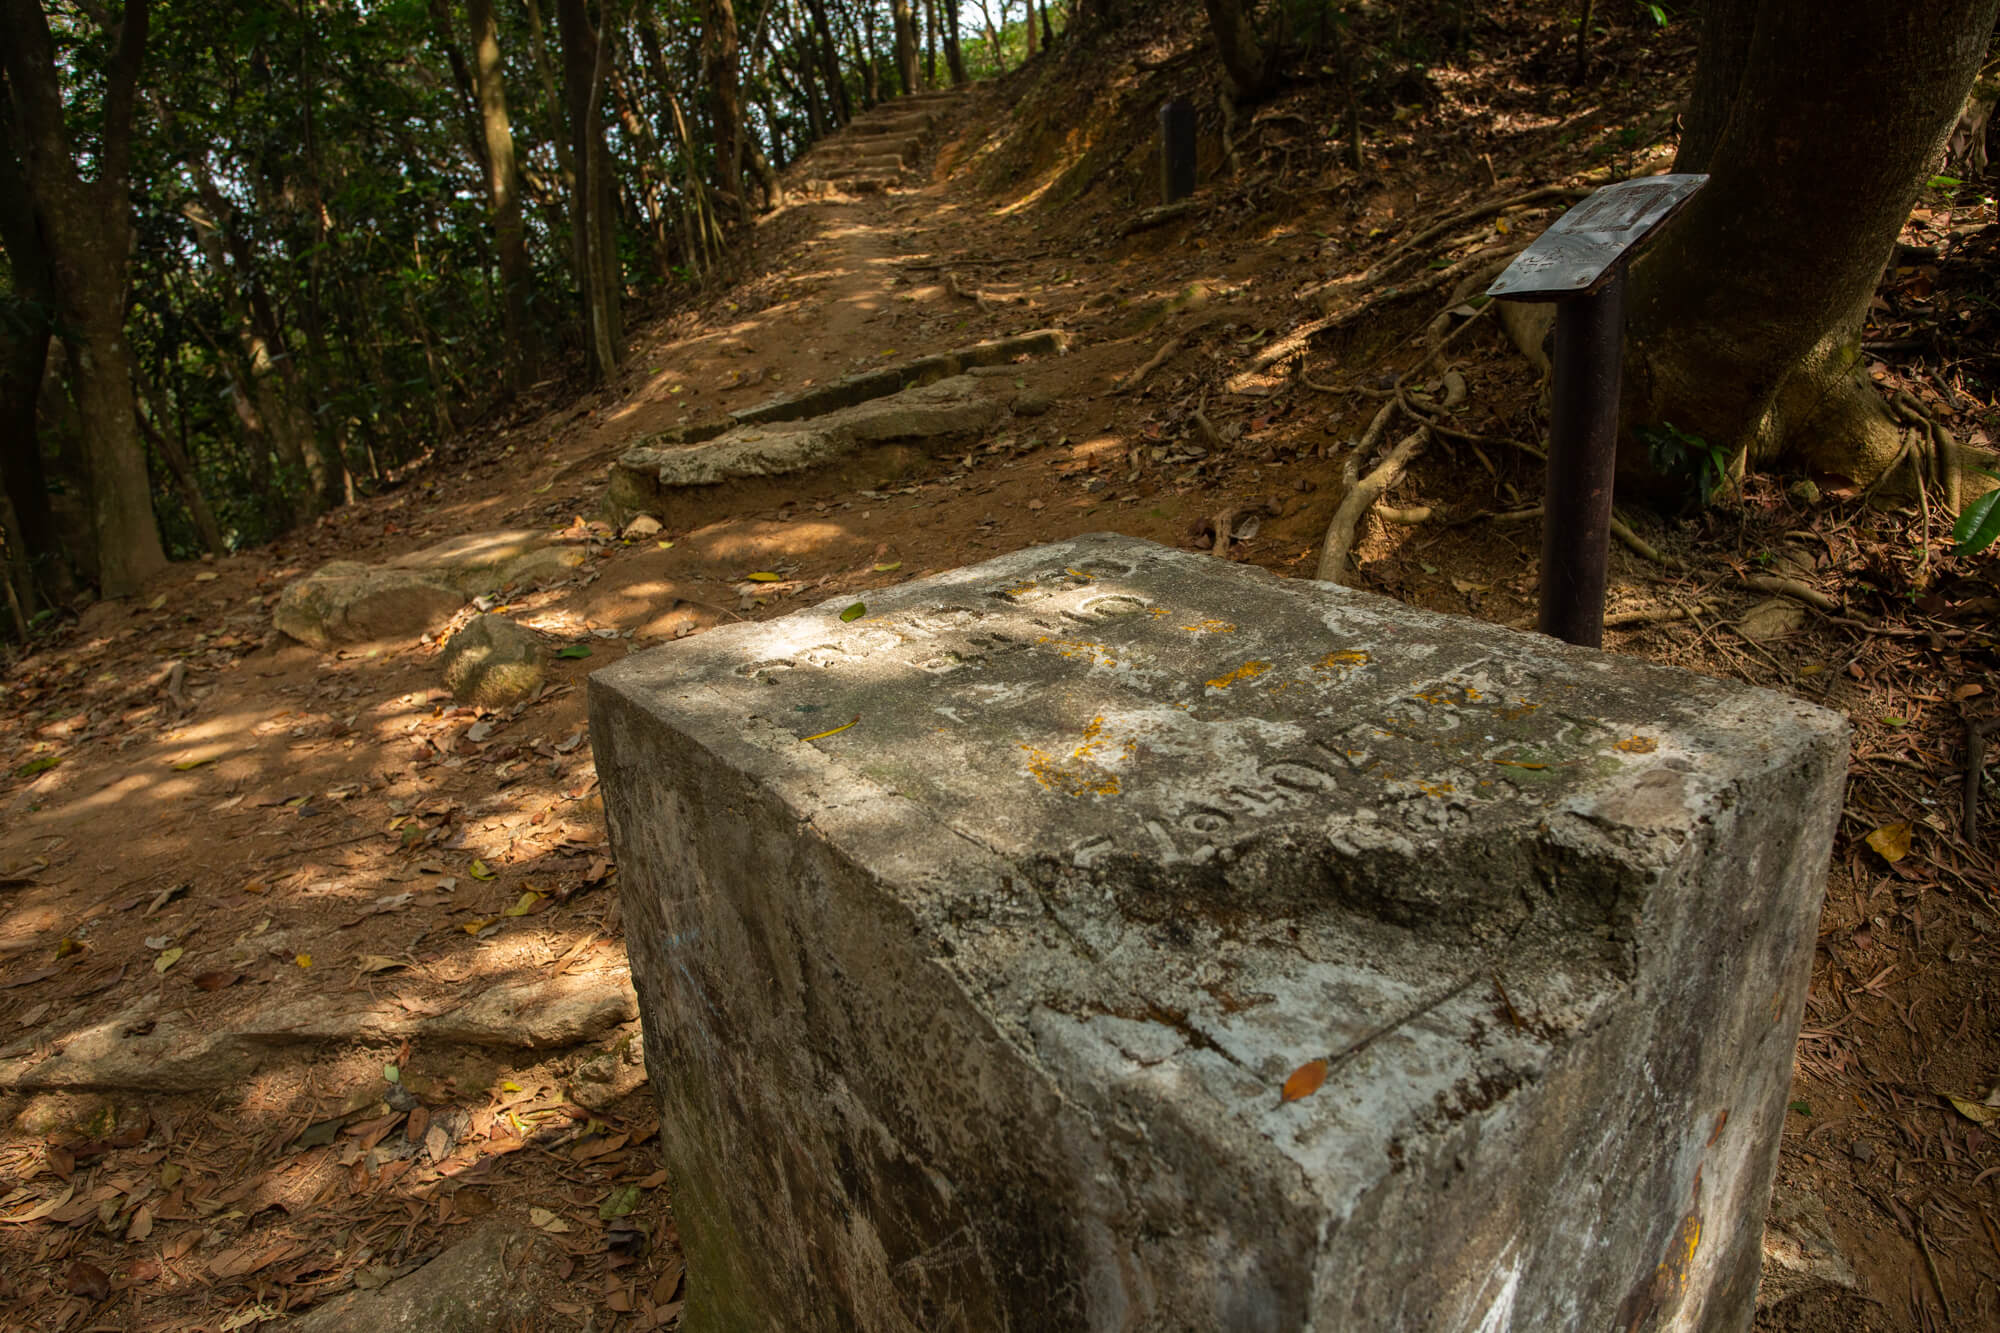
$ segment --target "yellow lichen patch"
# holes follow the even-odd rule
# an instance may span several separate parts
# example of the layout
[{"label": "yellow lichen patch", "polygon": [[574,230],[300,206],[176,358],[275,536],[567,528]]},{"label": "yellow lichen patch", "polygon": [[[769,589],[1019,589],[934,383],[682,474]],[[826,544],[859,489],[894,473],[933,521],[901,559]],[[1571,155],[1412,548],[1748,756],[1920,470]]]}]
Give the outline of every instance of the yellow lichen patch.
[{"label": "yellow lichen patch", "polygon": [[1005,590],[1005,595],[1009,597],[1019,597],[1035,591],[1037,586],[1033,581],[1027,581]]},{"label": "yellow lichen patch", "polygon": [[1314,670],[1352,669],[1370,662],[1370,657],[1366,652],[1347,650],[1328,653],[1313,666]]},{"label": "yellow lichen patch", "polygon": [[1079,579],[1090,581],[1095,577],[1084,571],[1073,568],[1067,568],[1065,572]]},{"label": "yellow lichen patch", "polygon": [[1613,748],[1621,752],[1631,754],[1651,754],[1657,749],[1657,741],[1649,737],[1636,735],[1614,742]]},{"label": "yellow lichen patch", "polygon": [[1428,783],[1418,782],[1417,786],[1425,796],[1440,799],[1455,793],[1455,784],[1448,782]]},{"label": "yellow lichen patch", "polygon": [[1215,633],[1232,633],[1237,631],[1237,625],[1218,619],[1206,619],[1194,624],[1180,626],[1185,631],[1196,634]]},{"label": "yellow lichen patch", "polygon": [[1208,680],[1206,684],[1211,688],[1226,689],[1239,681],[1253,679],[1269,670],[1272,665],[1268,662],[1252,660],[1222,676]]},{"label": "yellow lichen patch", "polygon": [[[1086,795],[1109,796],[1119,794],[1121,789],[1118,777],[1099,766],[1102,749],[1115,742],[1105,734],[1103,718],[1099,716],[1091,719],[1078,743],[1066,758],[1059,760],[1039,748],[1024,744],[1020,747],[1029,755],[1028,772],[1045,790],[1072,797]],[[1126,740],[1121,747],[1122,758],[1129,761],[1136,753],[1136,740]]]},{"label": "yellow lichen patch", "polygon": [[1161,618],[1170,614],[1168,608],[1158,606],[1148,607],[1148,612],[1156,618]]},{"label": "yellow lichen patch", "polygon": [[1101,667],[1109,668],[1117,666],[1117,660],[1103,645],[1086,641],[1054,638],[1042,635],[1036,642],[1052,646],[1062,656],[1069,658],[1081,658]]},{"label": "yellow lichen patch", "polygon": [[1538,711],[1541,705],[1521,700],[1516,707],[1501,708],[1498,715],[1505,721],[1517,721],[1525,718]]},{"label": "yellow lichen patch", "polygon": [[1434,692],[1419,692],[1409,697],[1413,700],[1432,705],[1449,705],[1455,702],[1448,691],[1436,691]]}]

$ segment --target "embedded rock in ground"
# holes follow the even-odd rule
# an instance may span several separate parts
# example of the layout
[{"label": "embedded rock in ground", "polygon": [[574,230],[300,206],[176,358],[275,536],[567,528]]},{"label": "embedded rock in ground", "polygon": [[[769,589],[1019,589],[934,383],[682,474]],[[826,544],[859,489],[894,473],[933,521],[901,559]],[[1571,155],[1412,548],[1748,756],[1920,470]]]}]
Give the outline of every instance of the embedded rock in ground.
[{"label": "embedded rock in ground", "polygon": [[[614,526],[637,514],[652,514],[676,529],[706,521],[714,503],[694,488],[726,483],[757,483],[811,471],[820,485],[870,488],[917,465],[926,450],[990,428],[1005,410],[1004,388],[969,375],[974,370],[1007,364],[1023,357],[1061,354],[1068,346],[1065,333],[1044,329],[985,342],[863,373],[734,412],[735,427],[722,431],[682,428],[642,438],[613,464],[605,502]],[[795,482],[766,483],[773,502],[798,495]]]},{"label": "embedded rock in ground", "polygon": [[446,622],[467,599],[451,586],[423,572],[405,569],[387,569],[350,561],[334,561],[285,587],[274,613],[274,626],[288,636],[324,651],[338,644],[416,637]]},{"label": "embedded rock in ground", "polygon": [[577,1104],[592,1110],[604,1109],[646,1083],[647,1079],[639,1033],[635,1030],[623,1034],[608,1048],[578,1066],[569,1079],[570,1096]]},{"label": "embedded rock in ground", "polygon": [[375,566],[352,561],[333,561],[287,586],[274,613],[274,625],[288,636],[323,650],[336,645],[414,638],[440,626],[472,598],[561,576],[583,563],[581,548],[551,546],[543,532],[507,531],[454,538]]},{"label": "embedded rock in ground", "polygon": [[1845,723],[1798,700],[1119,537],[1083,537],[871,594],[867,617],[843,623],[844,598],[777,621],[732,626],[629,658],[591,678],[592,737],[623,881],[624,917],[691,1284],[691,1328],[1746,1329],[1752,1314],[1762,1230],[1845,766]]},{"label": "embedded rock in ground", "polygon": [[[750,482],[849,465],[860,470],[833,474],[843,484],[873,485],[884,463],[875,453],[882,447],[908,444],[920,447],[963,438],[988,428],[999,418],[1004,404],[996,397],[981,393],[981,383],[968,376],[958,376],[802,421],[770,425],[742,425],[706,443],[664,450],[641,446],[626,451],[615,464],[606,502],[615,523],[632,511],[659,514],[670,529],[691,526],[708,516],[713,504],[701,489],[729,482]],[[909,461],[898,460],[885,466],[900,471]]]},{"label": "embedded rock in ground", "polygon": [[1757,1298],[1758,1308],[1766,1308],[1804,1294],[1827,1288],[1855,1290],[1859,1280],[1838,1247],[1821,1200],[1810,1192],[1781,1182],[1773,1189],[1762,1246],[1763,1275]]},{"label": "embedded rock in ground", "polygon": [[455,1242],[421,1267],[375,1290],[348,1290],[285,1322],[282,1327],[295,1333],[505,1333],[518,1328],[547,1327],[549,1302],[562,1295],[562,1276],[569,1266],[564,1250],[549,1237],[532,1228],[500,1218],[488,1218],[455,1233]]},{"label": "embedded rock in ground", "polygon": [[476,617],[450,639],[441,655],[443,681],[456,701],[489,709],[503,708],[529,696],[543,682],[546,672],[546,654],[536,634],[504,616],[488,613]]}]

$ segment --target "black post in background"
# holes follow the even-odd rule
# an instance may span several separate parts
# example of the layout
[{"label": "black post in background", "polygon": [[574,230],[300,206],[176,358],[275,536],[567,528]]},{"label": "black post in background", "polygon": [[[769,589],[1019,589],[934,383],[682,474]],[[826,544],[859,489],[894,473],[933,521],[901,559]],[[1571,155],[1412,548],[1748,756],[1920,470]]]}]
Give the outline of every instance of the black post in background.
[{"label": "black post in background", "polygon": [[1192,104],[1185,99],[1175,98],[1162,104],[1158,113],[1160,125],[1162,202],[1169,204],[1190,196],[1195,191],[1196,177],[1195,112]]},{"label": "black post in background", "polygon": [[1601,647],[1620,401],[1626,275],[1621,264],[1599,290],[1558,304],[1555,325],[1554,382],[1545,495],[1539,619],[1539,631],[1573,644]]}]

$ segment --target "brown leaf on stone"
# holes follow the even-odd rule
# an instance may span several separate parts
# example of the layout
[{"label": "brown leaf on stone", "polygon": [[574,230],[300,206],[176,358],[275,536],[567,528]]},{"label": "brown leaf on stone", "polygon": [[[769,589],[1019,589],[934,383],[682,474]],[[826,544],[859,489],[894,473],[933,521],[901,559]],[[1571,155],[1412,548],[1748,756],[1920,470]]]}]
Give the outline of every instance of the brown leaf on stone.
[{"label": "brown leaf on stone", "polygon": [[80,1260],[71,1264],[65,1275],[65,1289],[71,1294],[81,1296],[92,1301],[102,1301],[108,1299],[111,1293],[110,1277],[107,1272],[93,1264]]},{"label": "brown leaf on stone", "polygon": [[126,1232],[125,1239],[129,1242],[137,1242],[145,1240],[151,1234],[154,1224],[154,1214],[152,1208],[143,1206],[137,1210]]},{"label": "brown leaf on stone", "polygon": [[1310,1061],[1293,1071],[1283,1083],[1282,1100],[1288,1103],[1302,1099],[1314,1093],[1324,1084],[1328,1070],[1328,1062],[1323,1058]]},{"label": "brown leaf on stone", "polygon": [[222,970],[212,970],[198,975],[193,979],[195,987],[206,992],[217,991],[228,987],[240,979],[242,974],[238,972]]},{"label": "brown leaf on stone", "polygon": [[69,1181],[75,1169],[75,1157],[67,1150],[59,1146],[51,1145],[45,1149],[46,1163],[50,1171],[62,1180]]}]

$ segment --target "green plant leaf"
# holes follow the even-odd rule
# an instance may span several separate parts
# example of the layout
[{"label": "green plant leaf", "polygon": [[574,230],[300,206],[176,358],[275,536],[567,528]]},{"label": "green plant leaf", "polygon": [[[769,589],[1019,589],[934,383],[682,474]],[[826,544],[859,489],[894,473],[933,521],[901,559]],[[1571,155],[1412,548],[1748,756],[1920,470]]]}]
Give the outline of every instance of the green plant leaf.
[{"label": "green plant leaf", "polygon": [[59,765],[62,761],[61,756],[45,756],[27,762],[15,770],[15,777],[20,778],[31,777],[47,771]]},{"label": "green plant leaf", "polygon": [[2000,535],[2000,489],[1983,495],[1964,507],[1954,525],[1953,532],[1957,553],[1962,555],[1977,553],[1992,545]]},{"label": "green plant leaf", "polygon": [[860,618],[866,613],[865,603],[857,602],[845,608],[839,615],[842,622],[851,622]]},{"label": "green plant leaf", "polygon": [[749,581],[760,582],[775,582],[780,581],[780,575],[772,572],[760,571],[750,573],[746,576]]},{"label": "green plant leaf", "polygon": [[587,658],[592,655],[592,650],[588,644],[572,644],[561,648],[556,654],[557,658],[570,659],[578,659]]},{"label": "green plant leaf", "polygon": [[1964,184],[1962,179],[1946,175],[1936,175],[1929,178],[1926,185],[1930,188],[1955,188]]}]

